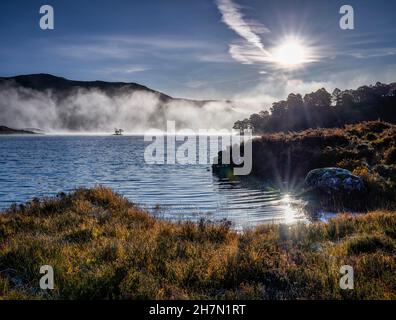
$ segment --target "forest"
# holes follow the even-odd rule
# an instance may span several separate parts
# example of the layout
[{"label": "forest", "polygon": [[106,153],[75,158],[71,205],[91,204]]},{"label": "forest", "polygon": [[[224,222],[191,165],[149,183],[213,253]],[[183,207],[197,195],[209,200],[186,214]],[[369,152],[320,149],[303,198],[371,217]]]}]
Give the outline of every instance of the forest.
[{"label": "forest", "polygon": [[362,86],[354,90],[341,90],[337,88],[331,94],[324,88],[319,89],[315,92],[310,93],[303,96],[300,94],[290,93],[286,100],[274,102],[270,108],[251,115],[246,119],[238,121],[234,124],[234,129],[241,130],[251,128],[255,134],[279,132],[298,131],[304,130],[310,128],[320,128],[341,127],[346,124],[351,124],[363,121],[379,120],[392,123],[396,123],[396,114],[395,110],[396,96],[396,83],[386,84],[378,82],[374,85],[366,86]]}]

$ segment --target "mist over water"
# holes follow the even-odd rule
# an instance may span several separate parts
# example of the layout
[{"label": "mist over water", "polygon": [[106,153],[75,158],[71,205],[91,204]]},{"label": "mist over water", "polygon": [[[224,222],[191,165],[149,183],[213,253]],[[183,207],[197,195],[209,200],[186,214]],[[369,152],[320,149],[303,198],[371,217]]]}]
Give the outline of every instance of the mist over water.
[{"label": "mist over water", "polygon": [[142,133],[151,128],[163,130],[166,128],[166,120],[176,121],[177,130],[187,128],[195,130],[202,129],[231,129],[234,122],[248,115],[250,110],[234,106],[230,102],[214,101],[205,102],[200,104],[190,100],[172,99],[165,102],[161,100],[159,95],[155,93],[141,90],[137,91],[121,91],[117,94],[111,95],[99,89],[88,89],[80,88],[66,93],[50,90],[40,91],[10,84],[2,84],[0,88],[0,125],[5,125],[14,128],[36,128],[51,132],[111,132],[116,128],[123,128],[126,133]]}]

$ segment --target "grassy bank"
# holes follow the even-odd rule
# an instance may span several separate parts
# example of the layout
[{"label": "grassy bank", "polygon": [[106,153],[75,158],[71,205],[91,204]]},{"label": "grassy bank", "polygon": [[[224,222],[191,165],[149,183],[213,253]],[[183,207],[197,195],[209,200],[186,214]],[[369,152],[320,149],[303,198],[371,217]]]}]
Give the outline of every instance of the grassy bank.
[{"label": "grassy bank", "polygon": [[[291,226],[279,225],[262,226],[239,235],[231,230],[228,223],[173,223],[157,220],[122,197],[103,187],[88,190],[80,189],[69,195],[61,195],[53,199],[31,201],[23,206],[14,207],[0,215],[0,298],[7,299],[37,298],[42,299],[116,298],[129,299],[203,299],[207,298],[226,299],[396,299],[396,214],[391,212],[375,212],[355,217],[342,215],[326,224],[321,223]],[[39,268],[43,265],[52,265],[55,272],[55,290],[45,292],[39,289]],[[339,267],[346,264],[353,266],[355,275],[355,289],[346,291],[339,288]]]},{"label": "grassy bank", "polygon": [[253,158],[252,165],[252,175],[256,176],[265,180],[272,180],[281,187],[286,180],[290,187],[298,190],[302,188],[305,177],[310,170],[326,167],[338,167],[346,169],[363,179],[367,188],[364,194],[359,195],[357,199],[346,197],[345,209],[365,211],[379,208],[396,209],[396,125],[378,121],[371,121],[346,126],[342,128],[313,129],[297,132],[266,134],[253,140],[252,149]]}]

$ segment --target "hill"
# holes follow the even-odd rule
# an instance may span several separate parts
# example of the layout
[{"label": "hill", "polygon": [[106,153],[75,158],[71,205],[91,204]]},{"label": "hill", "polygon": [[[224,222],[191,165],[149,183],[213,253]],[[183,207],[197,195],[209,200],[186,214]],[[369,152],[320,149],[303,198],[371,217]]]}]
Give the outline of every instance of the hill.
[{"label": "hill", "polygon": [[98,89],[109,95],[115,95],[124,92],[142,91],[152,93],[160,98],[163,103],[171,100],[176,100],[192,102],[201,105],[206,102],[210,102],[212,100],[195,100],[179,98],[174,98],[161,92],[149,88],[143,85],[131,82],[110,82],[97,80],[95,81],[87,81],[71,80],[61,77],[56,76],[49,74],[42,73],[38,74],[21,75],[10,77],[0,77],[0,85],[5,84],[11,84],[39,91],[51,90],[55,92],[61,94],[69,93],[77,89]]},{"label": "hill", "polygon": [[0,84],[10,83],[27,88],[39,91],[52,90],[61,93],[69,92],[75,89],[81,88],[86,89],[97,89],[102,90],[108,94],[114,95],[121,91],[145,91],[153,93],[159,96],[161,100],[166,101],[173,98],[169,96],[136,83],[115,82],[95,81],[81,81],[71,80],[61,77],[53,76],[55,75],[41,73],[41,74],[20,75],[12,77],[0,77]]},{"label": "hill", "polygon": [[15,129],[4,126],[0,126],[0,134],[35,134],[35,132],[26,130]]}]

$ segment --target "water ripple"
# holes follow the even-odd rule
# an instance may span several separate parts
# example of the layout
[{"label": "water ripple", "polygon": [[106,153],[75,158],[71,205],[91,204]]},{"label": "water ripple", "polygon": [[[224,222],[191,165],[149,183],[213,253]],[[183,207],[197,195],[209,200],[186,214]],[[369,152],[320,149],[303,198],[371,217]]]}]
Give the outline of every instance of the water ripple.
[{"label": "water ripple", "polygon": [[197,220],[203,217],[214,220],[227,219],[231,220],[237,229],[251,227],[260,223],[305,221],[305,216],[301,210],[285,206],[283,199],[285,195],[276,190],[268,190],[264,184],[258,183],[251,184],[235,180],[220,179],[212,174],[210,165],[146,165],[143,157],[146,144],[142,137],[130,136],[115,137],[111,136],[0,136],[0,208],[6,208],[12,203],[22,203],[34,197],[51,196],[63,191],[68,191],[80,186],[90,187],[100,184],[108,186],[133,201],[153,211],[157,216],[173,220]]}]

